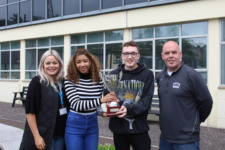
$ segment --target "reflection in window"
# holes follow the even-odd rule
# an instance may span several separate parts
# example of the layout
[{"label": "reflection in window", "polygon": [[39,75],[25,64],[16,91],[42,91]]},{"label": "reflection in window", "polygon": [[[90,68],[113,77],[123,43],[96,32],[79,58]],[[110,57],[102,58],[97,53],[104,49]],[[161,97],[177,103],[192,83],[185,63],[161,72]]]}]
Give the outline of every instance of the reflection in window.
[{"label": "reflection in window", "polygon": [[155,28],[155,30],[156,34],[155,32],[156,37],[168,37],[179,36],[179,25],[172,25],[168,26],[160,26]]},{"label": "reflection in window", "polygon": [[106,50],[105,63],[106,61],[105,65],[105,69],[113,69],[117,68],[118,64],[122,63],[121,55],[122,47],[122,43],[116,43],[112,44],[106,44]]},{"label": "reflection in window", "polygon": [[36,60],[35,62],[36,58],[36,49],[28,49],[27,51],[26,49],[26,54],[25,69],[28,70],[35,70],[36,68]]},{"label": "reflection in window", "polygon": [[8,2],[8,4],[19,1],[17,0],[7,0]]},{"label": "reflection in window", "polygon": [[122,6],[122,0],[102,0],[102,7],[103,9],[116,7],[121,6]]},{"label": "reflection in window", "polygon": [[1,72],[1,78],[4,79],[9,79],[10,77],[9,72]]},{"label": "reflection in window", "polygon": [[101,33],[91,33],[87,34],[87,41],[88,43],[99,42],[103,42],[103,32],[99,32]]},{"label": "reflection in window", "polygon": [[61,16],[61,0],[47,0],[47,12],[48,16],[46,17],[50,18],[57,17]]},{"label": "reflection in window", "polygon": [[11,72],[11,79],[20,79],[20,72]]},{"label": "reflection in window", "polygon": [[40,48],[42,49],[38,49],[38,53],[37,64],[38,62],[37,70],[39,65],[40,64],[40,60],[41,58],[44,53],[45,52],[50,49],[46,48]]},{"label": "reflection in window", "polygon": [[221,46],[221,84],[225,84],[225,44],[224,44],[222,45]]},{"label": "reflection in window", "polygon": [[110,31],[104,32],[92,33],[76,35],[71,35],[71,56],[73,56],[75,50],[79,49],[80,48],[85,48],[89,51],[94,55],[97,56],[102,65],[101,71],[104,74],[117,67],[119,63],[122,63],[121,56],[122,47],[123,43],[123,30],[117,30],[115,31]]},{"label": "reflection in window", "polygon": [[87,48],[88,51],[97,57],[98,57],[99,60],[102,65],[103,63],[103,44],[95,44],[91,45],[88,45]]},{"label": "reflection in window", "polygon": [[81,48],[85,48],[85,46],[83,45],[81,46],[71,46],[71,55],[70,56],[72,57],[74,55],[75,51]]},{"label": "reflection in window", "polygon": [[164,69],[166,66],[164,62],[161,57],[162,50],[163,46],[167,41],[172,41],[170,40],[177,42],[179,45],[179,39],[164,39],[160,40],[156,40],[156,44],[154,45],[156,45],[155,50],[155,68],[158,69]]},{"label": "reflection in window", "polygon": [[20,51],[12,51],[11,54],[11,70],[19,70],[20,68]]},{"label": "reflection in window", "polygon": [[206,85],[207,84],[207,80],[208,76],[207,78],[208,74],[207,72],[199,72],[199,73],[202,77]]},{"label": "reflection in window", "polygon": [[144,42],[137,42],[139,51],[141,58],[140,56],[139,62],[145,64],[148,69],[152,69],[153,60],[152,47],[153,49],[152,41],[146,41]]},{"label": "reflection in window", "polygon": [[31,13],[30,15],[31,9],[31,1],[29,0],[28,1],[22,2],[20,2],[20,15],[19,22],[21,23],[26,22],[30,22],[31,20],[31,15],[30,17]]},{"label": "reflection in window", "polygon": [[81,34],[79,35],[72,35],[71,38],[71,44],[74,44],[85,43],[85,34]]},{"label": "reflection in window", "polygon": [[45,19],[45,0],[33,0],[33,21]]},{"label": "reflection in window", "polygon": [[9,62],[10,57],[9,53],[10,55],[9,51],[5,51],[1,53],[1,70],[9,70],[10,69],[9,66],[10,60]]},{"label": "reflection in window", "polygon": [[221,36],[223,36],[221,38],[222,42],[225,42],[225,20],[223,20],[222,23],[222,28],[221,26],[222,32]]},{"label": "reflection in window", "polygon": [[26,40],[26,48],[29,47],[36,47],[36,40]]},{"label": "reflection in window", "polygon": [[0,0],[0,5],[2,5],[6,4],[6,0]]},{"label": "reflection in window", "polygon": [[108,41],[113,41],[122,40],[123,38],[123,31],[121,30],[117,30],[119,31],[111,31],[105,32],[105,40]]},{"label": "reflection in window", "polygon": [[206,68],[206,58],[207,42],[206,38],[185,38],[187,39],[182,39],[182,51],[183,55],[182,59],[184,63],[193,68],[198,69]]},{"label": "reflection in window", "polygon": [[11,42],[11,49],[20,49],[20,41],[14,41],[16,42]]},{"label": "reflection in window", "polygon": [[64,47],[53,47],[50,49],[57,51],[59,54],[62,60],[64,60]]},{"label": "reflection in window", "polygon": [[221,20],[221,84],[225,85],[225,20]]},{"label": "reflection in window", "polygon": [[64,45],[64,37],[62,36],[58,36],[60,37],[52,37],[51,40],[51,45],[53,46],[60,45]]},{"label": "reflection in window", "polygon": [[[139,62],[143,61],[142,58],[143,54],[148,57],[149,60],[151,55],[153,57],[153,61],[146,61],[153,63],[146,66],[150,69],[156,74],[166,67],[164,62],[161,57],[162,48],[165,43],[170,40],[177,42],[181,47],[182,52],[183,56],[182,61],[186,64],[192,67],[198,71],[203,77],[206,82],[207,80],[207,34],[208,22],[197,22],[195,23],[189,23],[177,25],[173,25],[153,27],[140,28],[132,29],[132,38],[137,42],[140,50],[140,43],[149,42],[153,42],[146,45],[150,45],[143,47],[147,50],[140,51],[141,55]],[[150,53],[151,49],[151,44],[156,45],[152,51],[154,54]],[[188,39],[186,35],[190,35]],[[179,42],[180,41],[183,43],[179,44]],[[185,37],[181,36],[185,34]],[[191,35],[195,35],[192,38]],[[223,75],[225,76],[225,70]],[[225,59],[220,58],[224,61]],[[225,77],[224,78],[224,84],[225,82]],[[193,28],[197,28],[196,30]],[[224,43],[225,46],[225,40]],[[225,58],[225,53],[224,56]],[[224,65],[225,67],[225,62]]]},{"label": "reflection in window", "polygon": [[82,3],[82,12],[87,12],[97,10],[99,10],[99,5],[100,7],[99,0],[83,0]]},{"label": "reflection in window", "polygon": [[[64,55],[64,40],[63,36],[59,36],[59,37],[46,38],[38,39],[27,40],[25,41],[26,45],[26,49],[25,56],[26,54],[25,67],[25,77],[26,79],[30,79],[37,75],[38,66],[41,58],[44,52],[51,49],[57,51],[62,59],[63,61]],[[36,45],[37,42],[37,47]]]},{"label": "reflection in window", "polygon": [[133,39],[142,39],[153,38],[153,28],[151,27],[147,27],[149,28],[144,28],[132,29],[132,35]]},{"label": "reflection in window", "polygon": [[49,45],[49,40],[51,39],[47,38],[41,38],[43,39],[38,39],[38,47],[50,46]]},{"label": "reflection in window", "polygon": [[5,7],[0,7],[0,27],[5,26],[6,16],[6,7],[4,6]]},{"label": "reflection in window", "polygon": [[34,72],[28,71],[30,72],[26,72],[25,75],[25,79],[32,79],[35,75],[36,77],[36,72],[32,71]]},{"label": "reflection in window", "polygon": [[138,3],[147,2],[149,0],[125,0],[125,5],[134,4]]},{"label": "reflection in window", "polygon": [[0,57],[1,68],[0,70],[1,76],[0,78],[5,79],[19,79],[20,77],[20,41],[13,41],[15,42],[10,42],[0,43],[1,47],[0,48],[1,49],[0,53],[1,59]]},{"label": "reflection in window", "polygon": [[1,50],[9,50],[10,48],[10,43],[8,42],[4,43],[1,43]]},{"label": "reflection in window", "polygon": [[208,32],[207,22],[199,22],[195,23],[192,23],[182,24],[182,35],[196,35],[207,34]]},{"label": "reflection in window", "polygon": [[10,25],[17,24],[18,20],[18,13],[17,15],[18,11],[17,7],[18,9],[17,5],[19,4],[12,4],[14,5],[9,5],[8,8],[8,19],[7,24]]},{"label": "reflection in window", "polygon": [[80,12],[80,6],[79,8],[80,4],[80,0],[64,0],[64,15],[68,15],[77,14]]}]

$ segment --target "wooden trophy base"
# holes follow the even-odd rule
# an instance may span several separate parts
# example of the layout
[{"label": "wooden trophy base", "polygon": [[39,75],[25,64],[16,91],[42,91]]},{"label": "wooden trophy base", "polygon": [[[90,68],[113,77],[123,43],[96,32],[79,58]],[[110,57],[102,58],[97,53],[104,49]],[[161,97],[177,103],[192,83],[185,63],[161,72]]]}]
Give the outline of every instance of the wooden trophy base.
[{"label": "wooden trophy base", "polygon": [[107,116],[109,117],[117,115],[116,114],[116,112],[118,112],[121,107],[122,106],[107,106]]}]

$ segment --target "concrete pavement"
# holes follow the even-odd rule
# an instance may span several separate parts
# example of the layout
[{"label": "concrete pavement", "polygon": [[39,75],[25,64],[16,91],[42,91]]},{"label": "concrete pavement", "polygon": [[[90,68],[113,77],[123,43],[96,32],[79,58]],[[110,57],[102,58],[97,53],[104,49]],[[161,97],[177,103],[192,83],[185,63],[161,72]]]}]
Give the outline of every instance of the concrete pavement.
[{"label": "concrete pavement", "polygon": [[3,150],[18,150],[18,149],[20,145],[21,139],[23,134],[23,130],[18,128],[7,125],[1,124],[0,122],[0,148]]},{"label": "concrete pavement", "polygon": [[[9,146],[17,145],[16,150],[18,150],[22,135],[24,126],[26,117],[24,108],[22,105],[16,104],[15,107],[11,107],[11,103],[0,102],[0,125],[1,123],[0,130],[0,146],[4,146],[5,150],[15,150],[10,147],[11,148],[6,148]],[[200,144],[201,150],[224,150],[225,148],[225,129],[215,128],[211,127],[207,127],[201,126],[200,140]],[[108,126],[109,118],[98,117],[99,129],[99,143],[104,145],[105,143],[109,143],[113,146],[113,137],[112,133],[109,129]],[[152,146],[152,150],[158,150],[158,148],[160,133],[159,124],[156,122],[149,121],[149,128],[150,126],[149,134],[151,138]],[[19,141],[18,143],[16,142]]]}]

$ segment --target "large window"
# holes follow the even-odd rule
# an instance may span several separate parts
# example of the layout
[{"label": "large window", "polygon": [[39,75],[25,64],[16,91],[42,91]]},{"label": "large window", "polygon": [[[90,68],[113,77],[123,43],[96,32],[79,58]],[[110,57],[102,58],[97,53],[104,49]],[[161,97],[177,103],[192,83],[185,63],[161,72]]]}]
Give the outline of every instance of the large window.
[{"label": "large window", "polygon": [[13,41],[15,42],[10,42],[0,43],[0,63],[1,61],[0,70],[0,78],[3,79],[20,79],[20,42],[18,41]]},{"label": "large window", "polygon": [[64,46],[64,37],[62,36],[59,37],[45,38],[38,39],[26,40],[26,48],[25,67],[25,79],[30,79],[37,75],[38,68],[41,57],[44,52],[51,49],[57,51],[63,60]]},{"label": "large window", "polygon": [[23,26],[27,25],[53,21],[68,18],[73,18],[99,14],[124,10],[159,5],[168,3],[183,2],[186,0],[128,0],[0,0],[0,29],[19,27],[15,24],[21,24],[18,26]]},{"label": "large window", "polygon": [[207,49],[208,27],[208,22],[196,22],[194,23],[190,23],[170,25],[151,27],[140,28],[132,29],[132,34],[133,40],[135,40],[138,44],[141,56],[139,62],[145,63],[147,67],[153,71],[155,75],[165,68],[165,64],[161,57],[162,48],[165,42],[172,40],[179,44],[182,51],[183,55],[182,61],[186,64],[190,66],[199,72],[207,83]]},{"label": "large window", "polygon": [[93,54],[98,57],[98,58],[102,65],[102,71],[103,73],[107,73],[113,69],[115,69],[119,63],[122,63],[121,56],[123,40],[123,30],[116,30],[118,31],[113,31],[101,32],[85,34],[73,35],[71,35],[71,56],[74,54],[75,50],[79,49],[80,48],[85,48]]},{"label": "large window", "polygon": [[224,85],[225,85],[225,20],[221,20],[221,84]]}]

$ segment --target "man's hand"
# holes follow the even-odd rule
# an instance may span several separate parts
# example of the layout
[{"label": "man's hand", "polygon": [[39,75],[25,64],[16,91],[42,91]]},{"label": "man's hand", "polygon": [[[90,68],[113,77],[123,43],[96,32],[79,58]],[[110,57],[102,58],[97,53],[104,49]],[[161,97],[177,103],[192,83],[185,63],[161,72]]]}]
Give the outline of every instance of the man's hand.
[{"label": "man's hand", "polygon": [[127,114],[127,110],[125,106],[121,106],[120,110],[117,112],[116,111],[116,115],[118,118],[122,118],[126,116]]}]

